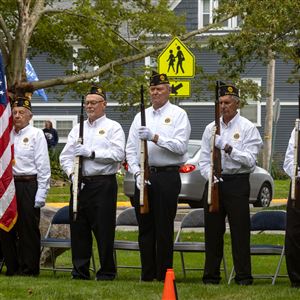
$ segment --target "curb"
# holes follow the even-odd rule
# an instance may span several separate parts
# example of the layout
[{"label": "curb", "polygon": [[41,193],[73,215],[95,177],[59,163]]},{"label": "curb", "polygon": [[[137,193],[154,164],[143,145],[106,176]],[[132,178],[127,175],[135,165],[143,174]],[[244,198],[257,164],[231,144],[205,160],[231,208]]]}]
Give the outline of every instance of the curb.
[{"label": "curb", "polygon": [[[65,206],[68,205],[68,202],[59,202],[55,203],[47,203],[46,206],[51,207],[60,208]],[[130,201],[118,201],[117,203],[117,207],[119,208],[124,207],[130,207],[131,205]],[[285,204],[287,203],[287,199],[273,199],[272,202],[274,204]],[[189,205],[184,203],[180,203],[179,205],[178,203],[178,208],[189,208]]]}]

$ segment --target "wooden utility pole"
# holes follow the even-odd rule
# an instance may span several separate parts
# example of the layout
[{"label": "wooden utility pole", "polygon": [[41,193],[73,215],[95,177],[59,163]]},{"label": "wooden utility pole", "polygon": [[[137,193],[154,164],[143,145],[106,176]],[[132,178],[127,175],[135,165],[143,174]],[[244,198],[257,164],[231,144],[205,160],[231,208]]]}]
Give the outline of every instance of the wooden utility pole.
[{"label": "wooden utility pole", "polygon": [[275,63],[274,54],[270,49],[269,51],[269,61],[267,71],[267,86],[266,109],[265,126],[264,131],[264,139],[263,162],[263,168],[267,170],[270,170],[270,159],[272,152],[272,141],[273,119],[273,113],[274,93],[275,71]]}]

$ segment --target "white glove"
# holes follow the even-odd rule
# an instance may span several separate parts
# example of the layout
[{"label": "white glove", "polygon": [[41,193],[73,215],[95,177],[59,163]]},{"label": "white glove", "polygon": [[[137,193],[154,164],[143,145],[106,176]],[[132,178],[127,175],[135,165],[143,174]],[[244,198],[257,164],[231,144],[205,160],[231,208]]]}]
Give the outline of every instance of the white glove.
[{"label": "white glove", "polygon": [[[141,186],[141,177],[139,173],[135,178],[136,178],[136,185],[139,190],[140,190]],[[151,182],[148,180],[147,182],[145,179],[145,184],[151,185]]]},{"label": "white glove", "polygon": [[45,206],[45,201],[39,201],[35,200],[35,203],[34,208],[41,208]]},{"label": "white glove", "polygon": [[136,186],[140,191],[141,183],[141,177],[139,173],[136,177]]},{"label": "white glove", "polygon": [[86,145],[78,144],[75,147],[75,156],[77,156],[90,157],[92,153],[92,152]]},{"label": "white glove", "polygon": [[69,175],[69,179],[71,183],[73,183],[74,177],[74,173],[72,173]]},{"label": "white glove", "polygon": [[215,140],[215,145],[218,149],[222,150],[226,147],[224,146],[228,143],[219,135],[216,135]]},{"label": "white glove", "polygon": [[154,135],[150,129],[144,126],[141,126],[138,131],[139,138],[143,140],[147,140],[149,141],[153,140],[154,136]]},{"label": "white glove", "polygon": [[213,183],[223,182],[223,179],[220,177],[219,179],[215,176],[214,175],[214,179]]},{"label": "white glove", "polygon": [[40,190],[38,190],[35,196],[35,201],[34,208],[40,208],[44,206],[45,206],[45,198],[46,196],[44,192]]}]

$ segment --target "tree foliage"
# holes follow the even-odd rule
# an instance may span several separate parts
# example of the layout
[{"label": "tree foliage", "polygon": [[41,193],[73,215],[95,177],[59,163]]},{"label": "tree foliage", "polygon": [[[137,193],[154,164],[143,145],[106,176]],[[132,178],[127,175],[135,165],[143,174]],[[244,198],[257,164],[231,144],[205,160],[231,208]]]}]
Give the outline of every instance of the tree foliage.
[{"label": "tree foliage", "polygon": [[[205,74],[199,65],[197,77],[208,82],[220,77],[231,80],[247,87],[244,91],[249,91],[252,96],[258,93],[257,86],[249,83],[239,83],[239,77],[251,60],[256,59],[266,63],[268,51],[271,49],[276,55],[288,59],[292,59],[299,64],[299,58],[296,54],[295,47],[299,40],[300,14],[300,2],[295,0],[222,0],[215,14],[215,23],[206,27],[189,32],[185,32],[184,17],[177,16],[171,11],[167,0],[132,0],[128,1],[114,0],[64,0],[14,0],[8,1],[0,0],[0,48],[6,63],[6,72],[9,89],[29,85],[26,81],[24,69],[26,57],[46,52],[50,61],[66,65],[66,75],[30,83],[34,90],[59,86],[66,87],[60,91],[70,89],[81,92],[87,83],[98,77],[103,85],[126,102],[133,101],[132,90],[138,91],[139,84],[145,80],[142,70],[144,66],[142,59],[150,54],[157,55],[166,46],[173,36],[178,36],[193,47],[201,49],[204,45],[220,54],[220,67],[217,74]],[[240,29],[231,31],[228,35],[214,36],[208,39],[200,35],[220,25],[232,16],[241,16]],[[72,45],[77,44],[85,49],[78,56],[74,56]],[[97,70],[89,71],[88,66],[98,66]],[[74,71],[70,68],[72,64],[78,68]]]},{"label": "tree foliage", "polygon": [[222,1],[223,4],[218,11],[216,15],[216,21],[225,13],[231,12],[232,14],[240,16],[241,20],[240,26],[240,30],[232,32],[221,38],[210,38],[210,47],[218,52],[221,56],[220,64],[229,72],[231,76],[235,77],[245,70],[247,63],[252,60],[258,60],[266,64],[269,59],[269,50],[275,54],[275,59],[279,57],[288,60],[294,60],[295,66],[299,65],[300,59],[297,53],[299,47],[300,33],[300,2],[296,0],[287,0],[283,1],[277,0],[241,0],[237,1],[229,0],[227,1]]}]

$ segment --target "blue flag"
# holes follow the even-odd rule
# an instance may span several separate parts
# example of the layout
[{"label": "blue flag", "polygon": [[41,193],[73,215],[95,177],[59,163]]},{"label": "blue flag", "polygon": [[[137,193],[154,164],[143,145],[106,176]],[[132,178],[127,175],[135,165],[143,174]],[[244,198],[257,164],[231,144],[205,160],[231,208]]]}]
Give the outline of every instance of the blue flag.
[{"label": "blue flag", "polygon": [[[26,64],[25,69],[26,67],[26,72],[27,80],[30,81],[38,81],[38,78],[33,67],[28,59],[26,59]],[[46,101],[48,101],[47,95],[46,94],[43,88],[38,90],[33,93],[36,93]]]}]

